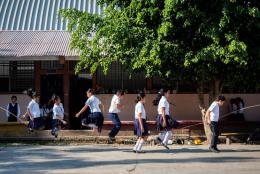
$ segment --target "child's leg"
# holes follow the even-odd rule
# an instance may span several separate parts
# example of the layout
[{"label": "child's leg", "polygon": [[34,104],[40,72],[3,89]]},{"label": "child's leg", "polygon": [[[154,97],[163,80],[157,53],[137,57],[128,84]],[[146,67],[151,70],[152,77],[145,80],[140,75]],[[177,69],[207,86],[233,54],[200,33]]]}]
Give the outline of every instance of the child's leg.
[{"label": "child's leg", "polygon": [[160,140],[163,141],[165,137],[166,133],[166,131],[162,131],[164,132],[160,132],[159,135]]},{"label": "child's leg", "polygon": [[167,131],[165,135],[163,140],[163,144],[167,145],[168,141],[171,137],[172,136],[172,132],[171,131]]},{"label": "child's leg", "polygon": [[135,151],[137,151],[137,149],[141,140],[141,137],[138,137],[137,141],[133,149]]},{"label": "child's leg", "polygon": [[137,150],[135,151],[140,152],[144,143],[144,141],[143,137],[140,137],[140,139],[139,143],[137,147]]}]

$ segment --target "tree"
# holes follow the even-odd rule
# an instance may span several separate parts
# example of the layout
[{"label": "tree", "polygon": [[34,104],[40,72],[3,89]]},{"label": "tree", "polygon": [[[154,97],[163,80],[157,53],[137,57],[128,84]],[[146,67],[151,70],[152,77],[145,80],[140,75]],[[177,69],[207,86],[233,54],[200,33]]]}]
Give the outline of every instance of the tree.
[{"label": "tree", "polygon": [[[80,54],[80,60],[76,69],[77,72],[83,69],[89,69],[93,74],[99,66],[103,69],[104,73],[108,71],[110,64],[115,61],[121,62],[124,67],[132,72],[144,71],[147,77],[158,75],[162,78],[166,79],[173,76],[182,79],[188,78],[197,85],[201,109],[203,114],[206,107],[202,101],[204,92],[210,92],[210,103],[216,96],[222,92],[223,86],[227,84],[231,86],[236,84],[245,85],[249,82],[259,85],[260,33],[260,14],[259,10],[260,4],[257,0],[246,1],[238,0],[151,0],[147,1],[133,0],[99,0],[100,5],[105,6],[103,14],[100,16],[81,12],[74,9],[61,10],[62,16],[69,21],[68,31],[72,32],[71,48],[79,50]],[[207,137],[209,138],[209,130],[205,123],[204,125]],[[201,117],[204,119],[204,113]],[[208,87],[209,91],[205,90]]]}]

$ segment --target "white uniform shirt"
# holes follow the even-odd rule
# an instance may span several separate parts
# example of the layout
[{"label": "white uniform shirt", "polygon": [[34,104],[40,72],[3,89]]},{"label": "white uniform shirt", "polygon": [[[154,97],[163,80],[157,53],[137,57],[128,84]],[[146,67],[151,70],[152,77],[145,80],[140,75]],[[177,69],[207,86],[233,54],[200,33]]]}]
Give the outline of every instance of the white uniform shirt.
[{"label": "white uniform shirt", "polygon": [[215,101],[214,101],[209,108],[209,111],[211,111],[210,114],[210,121],[218,122],[219,118],[219,106],[217,102]]},{"label": "white uniform shirt", "polygon": [[166,97],[164,96],[162,96],[159,102],[158,107],[158,114],[161,115],[162,114],[162,110],[163,106],[165,109],[165,113],[166,115],[170,115],[169,106],[169,102],[168,102]]},{"label": "white uniform shirt", "polygon": [[58,104],[60,105],[54,104],[53,111],[53,119],[57,119],[57,116],[61,116],[62,119],[64,119],[64,109],[62,103]]},{"label": "white uniform shirt", "polygon": [[138,115],[139,114],[141,113],[141,117],[142,119],[146,119],[146,112],[144,106],[141,102],[138,102],[135,106],[135,119],[138,119],[139,118]]},{"label": "white uniform shirt", "polygon": [[[17,104],[17,116],[18,118],[21,114],[20,107],[18,103]],[[11,114],[9,112],[9,105],[11,104],[8,104],[6,108],[7,112],[6,110],[6,115],[8,118]],[[12,103],[11,103],[12,106],[16,105]]]},{"label": "white uniform shirt", "polygon": [[31,101],[28,106],[27,108],[28,108],[33,118],[37,118],[40,117],[41,113],[40,112],[39,104],[34,100],[31,100]]},{"label": "white uniform shirt", "polygon": [[49,115],[50,111],[50,109],[48,108],[42,108],[44,107],[40,108],[41,116],[43,117],[47,117]]},{"label": "white uniform shirt", "polygon": [[111,103],[109,110],[109,113],[119,113],[120,111],[117,107],[118,104],[120,104],[120,98],[116,95],[115,94],[112,98]]},{"label": "white uniform shirt", "polygon": [[86,105],[88,105],[90,107],[91,113],[96,112],[101,112],[99,105],[101,104],[101,102],[98,98],[93,95],[89,98],[88,99],[85,104]]}]

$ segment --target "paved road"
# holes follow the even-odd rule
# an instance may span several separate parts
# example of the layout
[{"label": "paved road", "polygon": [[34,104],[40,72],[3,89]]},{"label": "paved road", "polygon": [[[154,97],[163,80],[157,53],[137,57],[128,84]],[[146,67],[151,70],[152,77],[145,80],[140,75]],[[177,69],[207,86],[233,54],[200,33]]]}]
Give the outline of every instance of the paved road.
[{"label": "paved road", "polygon": [[0,173],[32,174],[56,174],[79,173],[90,174],[94,173],[111,174],[137,173],[148,174],[224,174],[256,174],[260,172],[260,146],[254,145],[223,145],[219,147],[224,151],[218,154],[208,152],[207,147],[203,145],[199,146],[179,146],[173,145],[169,151],[157,146],[145,146],[146,154],[135,154],[131,152],[131,146],[92,145],[67,146],[47,145],[49,146],[31,145],[6,146],[0,145]]}]

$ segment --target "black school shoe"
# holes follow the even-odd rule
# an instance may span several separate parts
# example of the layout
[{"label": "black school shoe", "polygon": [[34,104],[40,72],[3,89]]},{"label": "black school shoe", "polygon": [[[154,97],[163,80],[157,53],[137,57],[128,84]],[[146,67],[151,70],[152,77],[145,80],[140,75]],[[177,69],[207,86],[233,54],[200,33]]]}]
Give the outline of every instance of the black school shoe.
[{"label": "black school shoe", "polygon": [[110,137],[109,135],[108,144],[113,144],[115,141],[115,137]]},{"label": "black school shoe", "polygon": [[139,151],[133,150],[133,154],[134,153],[142,154],[147,152],[140,150],[142,151]]},{"label": "black school shoe", "polygon": [[167,145],[163,143],[160,137],[155,138],[158,140],[156,141],[160,141],[158,142],[168,150],[170,150],[170,149]]},{"label": "black school shoe", "polygon": [[214,148],[210,147],[209,149],[211,152],[218,153],[221,151],[216,148]]}]

